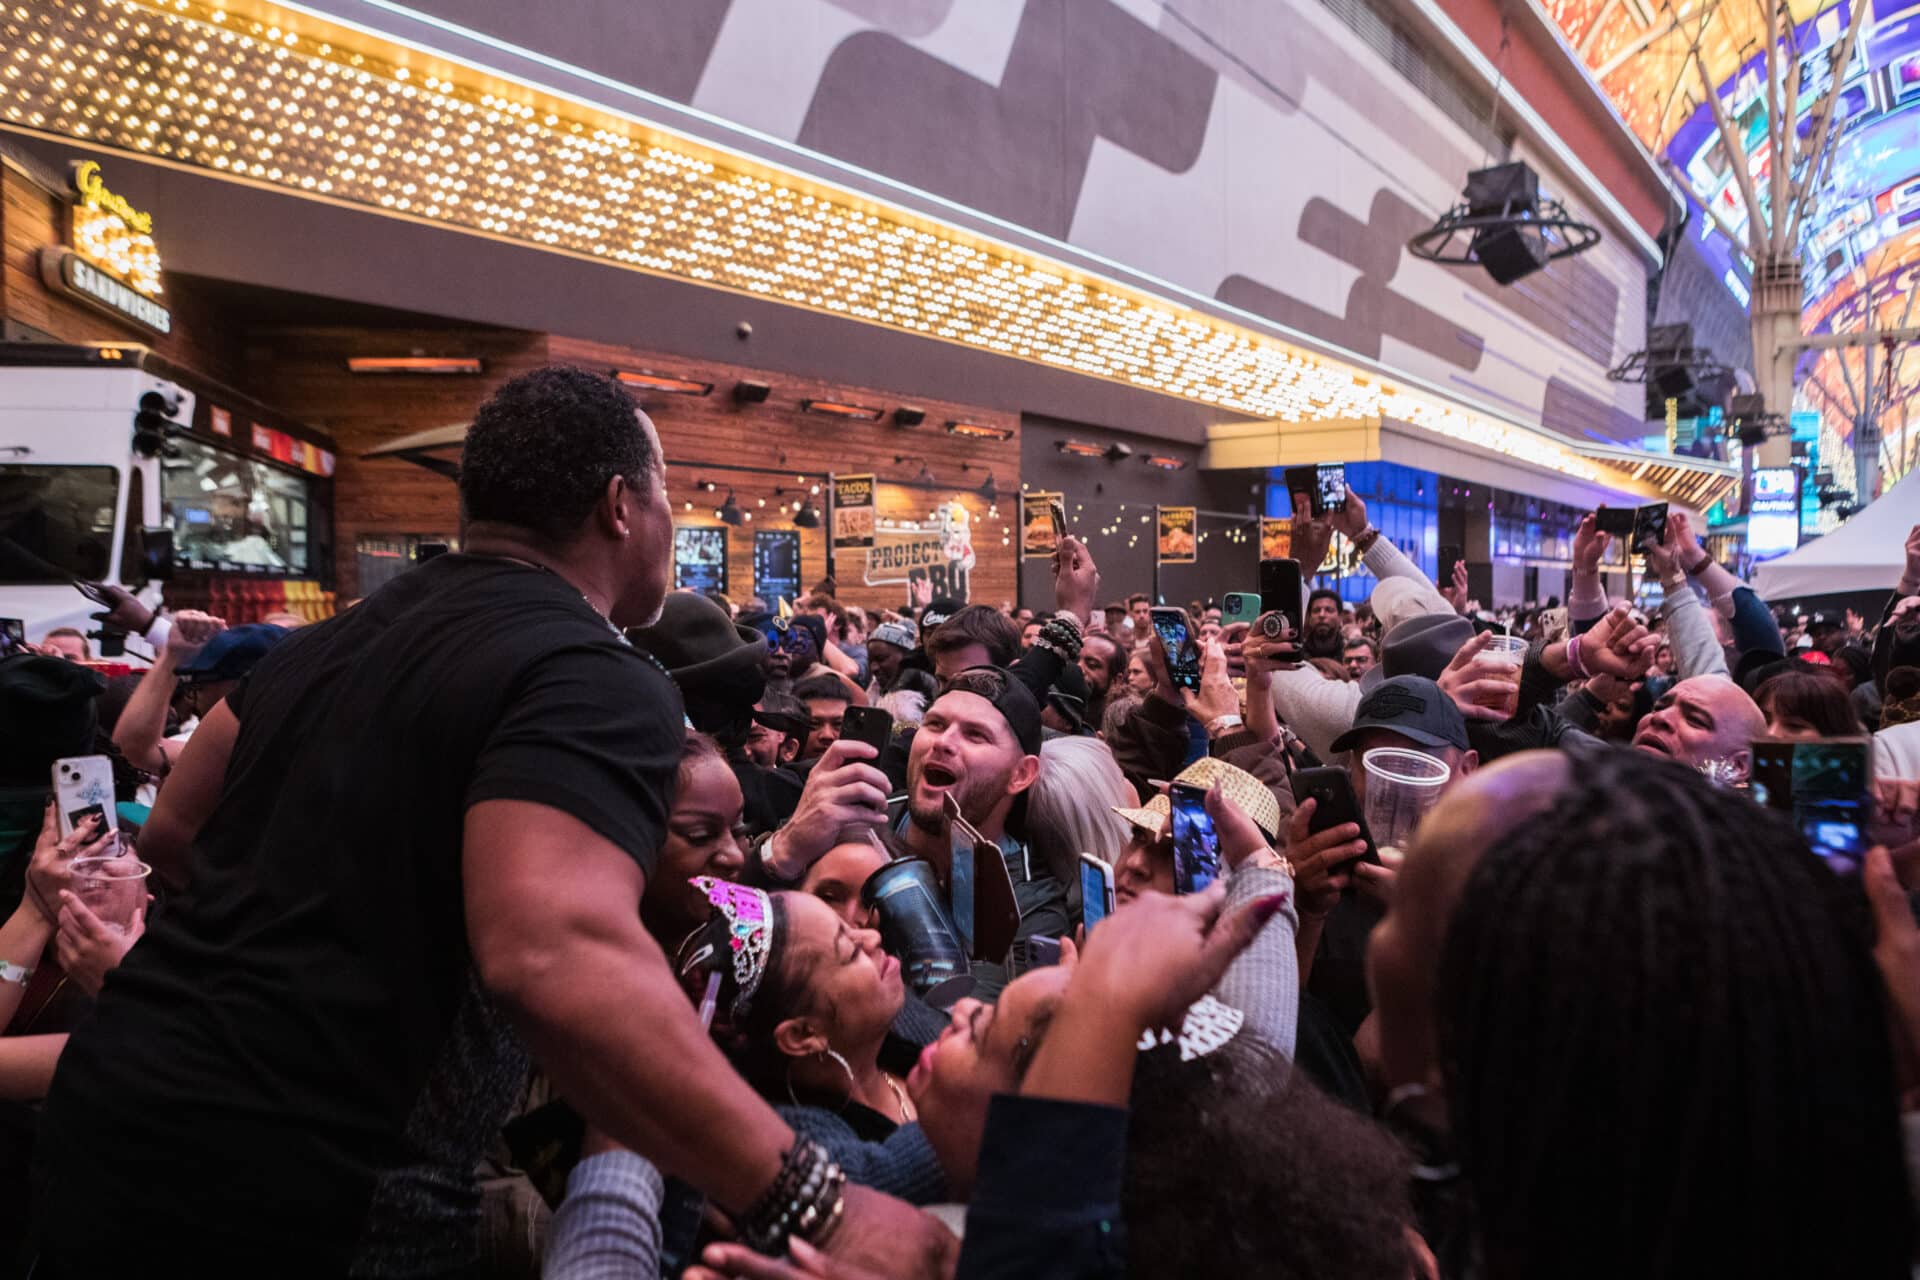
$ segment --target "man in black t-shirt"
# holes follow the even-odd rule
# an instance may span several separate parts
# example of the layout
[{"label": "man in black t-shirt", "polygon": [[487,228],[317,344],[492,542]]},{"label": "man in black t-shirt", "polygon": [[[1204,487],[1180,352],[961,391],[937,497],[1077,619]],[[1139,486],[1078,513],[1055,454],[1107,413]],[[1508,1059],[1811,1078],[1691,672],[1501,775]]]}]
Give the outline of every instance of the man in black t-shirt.
[{"label": "man in black t-shirt", "polygon": [[[517,1099],[531,1054],[590,1121],[746,1219],[783,1169],[814,1157],[715,1051],[639,918],[638,903],[662,843],[684,731],[681,700],[666,672],[623,640],[618,627],[651,623],[667,590],[673,530],[653,427],[609,378],[551,367],[509,382],[475,414],[460,472],[464,548],[397,578],[348,613],[290,635],[203,724],[159,798],[159,828],[191,838],[186,888],[104,986],[94,1019],[72,1036],[47,1099],[35,1204],[50,1274],[125,1275],[156,1260],[201,1275],[436,1275],[468,1268],[477,1256],[475,1162]],[[949,1245],[898,1203],[850,1187],[828,1250],[888,1275],[919,1274]]]}]

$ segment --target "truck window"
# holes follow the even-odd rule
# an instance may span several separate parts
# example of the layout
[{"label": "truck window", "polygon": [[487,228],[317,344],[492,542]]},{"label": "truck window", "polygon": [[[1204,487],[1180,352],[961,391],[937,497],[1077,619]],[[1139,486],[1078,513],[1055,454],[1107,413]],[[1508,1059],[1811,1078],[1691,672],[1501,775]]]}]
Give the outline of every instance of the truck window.
[{"label": "truck window", "polygon": [[216,570],[248,570],[303,574],[309,571],[310,482],[303,476],[221,450],[198,440],[180,438],[173,441],[179,453],[162,461],[161,481],[164,516],[173,525],[176,562],[190,568]]},{"label": "truck window", "polygon": [[107,576],[114,544],[118,476],[114,467],[41,465],[0,463],[0,584],[58,583],[72,577],[97,581]]}]

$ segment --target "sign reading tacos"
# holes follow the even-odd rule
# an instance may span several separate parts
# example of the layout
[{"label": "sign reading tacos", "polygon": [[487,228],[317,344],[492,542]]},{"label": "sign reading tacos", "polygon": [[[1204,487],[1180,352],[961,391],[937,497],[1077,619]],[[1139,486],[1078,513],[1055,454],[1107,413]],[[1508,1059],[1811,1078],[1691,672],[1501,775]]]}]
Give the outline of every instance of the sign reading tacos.
[{"label": "sign reading tacos", "polygon": [[833,477],[832,546],[835,551],[867,549],[875,547],[875,477],[870,474],[858,475],[842,475]]},{"label": "sign reading tacos", "polygon": [[971,516],[959,501],[951,501],[941,507],[933,520],[875,528],[872,547],[868,550],[862,580],[868,586],[900,585],[909,589],[902,595],[911,604],[911,584],[923,580],[931,583],[933,597],[969,600],[969,581],[976,559],[971,539]]}]

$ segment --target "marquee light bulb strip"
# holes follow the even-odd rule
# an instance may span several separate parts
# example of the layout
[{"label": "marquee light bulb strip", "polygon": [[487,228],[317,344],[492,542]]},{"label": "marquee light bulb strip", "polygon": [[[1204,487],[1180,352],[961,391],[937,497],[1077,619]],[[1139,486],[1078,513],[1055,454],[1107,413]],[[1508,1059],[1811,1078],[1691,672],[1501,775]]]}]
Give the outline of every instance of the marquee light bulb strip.
[{"label": "marquee light bulb strip", "polygon": [[780,300],[1291,424],[1394,416],[1436,434],[1569,475],[1599,480],[1601,469],[1547,435],[1446,404],[1247,330],[1070,273],[1065,267],[950,230],[894,218],[744,160],[708,158],[691,145],[579,103],[570,116],[500,92],[494,78],[458,66],[438,75],[408,69],[409,50],[356,32],[354,49],[193,0],[148,6],[127,0],[35,0],[0,9],[0,117],[8,123],[329,198]]}]

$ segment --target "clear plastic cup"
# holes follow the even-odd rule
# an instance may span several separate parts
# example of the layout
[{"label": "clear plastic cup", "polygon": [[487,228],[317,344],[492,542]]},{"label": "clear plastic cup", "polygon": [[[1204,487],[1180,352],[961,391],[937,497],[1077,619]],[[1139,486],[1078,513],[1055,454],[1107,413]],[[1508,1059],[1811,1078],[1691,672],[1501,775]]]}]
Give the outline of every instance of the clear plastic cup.
[{"label": "clear plastic cup", "polygon": [[147,903],[147,881],[152,868],[128,852],[75,858],[71,864],[71,889],[104,924],[123,934],[129,929],[135,916]]},{"label": "clear plastic cup", "polygon": [[1445,762],[1419,751],[1400,748],[1379,748],[1366,753],[1362,761],[1366,775],[1365,820],[1377,850],[1403,852],[1414,829],[1438,799],[1451,773]]},{"label": "clear plastic cup", "polygon": [[1495,634],[1489,637],[1485,648],[1480,655],[1481,659],[1515,667],[1523,665],[1529,646],[1529,642],[1522,637]]}]

